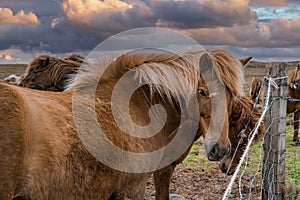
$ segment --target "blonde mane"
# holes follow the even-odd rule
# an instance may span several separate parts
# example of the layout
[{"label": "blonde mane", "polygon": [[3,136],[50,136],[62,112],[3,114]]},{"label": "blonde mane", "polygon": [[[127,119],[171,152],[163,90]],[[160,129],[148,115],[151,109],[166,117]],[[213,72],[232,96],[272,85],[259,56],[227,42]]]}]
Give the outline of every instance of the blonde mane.
[{"label": "blonde mane", "polygon": [[[186,57],[175,54],[162,52],[164,53],[139,53],[122,55],[112,62],[112,59],[104,61],[98,65],[90,66],[87,65],[81,68],[78,74],[73,76],[70,80],[70,82],[66,90],[78,90],[113,79],[119,80],[126,72],[130,72],[134,73],[134,80],[138,81],[139,85],[149,84],[151,94],[152,93],[157,92],[161,95],[165,95],[169,100],[173,97],[178,97],[182,94],[188,96],[197,89],[199,78],[200,80],[199,72],[199,68],[194,67],[187,59]],[[193,89],[192,91],[183,83],[188,83]],[[103,68],[108,66],[106,70],[102,73]]]},{"label": "blonde mane", "polygon": [[222,81],[229,91],[234,97],[237,96],[243,96],[244,94],[243,88],[244,80],[244,73],[242,63],[238,60],[237,60],[228,53],[226,51],[220,50],[209,50],[210,55],[213,59],[214,65],[217,69],[217,71],[218,71]]},{"label": "blonde mane", "polygon": [[[66,90],[76,90],[91,86],[108,80],[121,78],[126,72],[131,71],[135,72],[135,79],[139,81],[140,84],[155,83],[150,85],[151,92],[155,91],[161,94],[167,95],[169,99],[174,93],[177,98],[179,94],[187,94],[187,92],[191,94],[197,90],[198,85],[200,78],[199,67],[199,63],[193,63],[189,61],[190,58],[197,56],[199,60],[203,53],[208,53],[210,56],[217,71],[218,75],[232,96],[241,96],[244,94],[242,85],[244,81],[243,74],[243,68],[241,63],[226,52],[222,50],[209,50],[207,51],[198,51],[188,52],[182,55],[164,52],[152,53],[134,53],[122,55],[115,60],[110,59],[103,61],[98,65],[91,66],[87,65],[83,66],[78,73],[69,79],[69,83]],[[182,84],[186,80],[194,90],[191,91]],[[108,66],[106,70],[103,72],[104,67]],[[102,73],[101,79],[99,78]]]}]

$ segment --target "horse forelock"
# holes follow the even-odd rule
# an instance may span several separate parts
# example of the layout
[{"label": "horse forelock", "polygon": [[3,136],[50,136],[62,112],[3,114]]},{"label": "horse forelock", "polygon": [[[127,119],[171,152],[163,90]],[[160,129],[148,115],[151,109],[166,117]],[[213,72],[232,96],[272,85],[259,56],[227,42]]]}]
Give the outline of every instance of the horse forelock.
[{"label": "horse forelock", "polygon": [[208,53],[211,55],[214,66],[217,70],[217,72],[224,85],[225,85],[229,92],[231,94],[235,97],[236,96],[243,96],[244,94],[243,88],[244,80],[244,73],[242,64],[228,53],[226,51],[220,50],[208,50]]},{"label": "horse forelock", "polygon": [[188,100],[194,95],[198,85],[199,77],[199,71],[192,66],[185,62],[181,62],[181,66],[174,63],[164,64],[166,63],[151,63],[143,64],[135,70],[135,77],[139,82],[140,85],[151,83],[149,85],[150,90],[150,94],[158,93],[161,96],[166,96],[169,101],[172,101],[173,96],[177,99],[184,98]]}]

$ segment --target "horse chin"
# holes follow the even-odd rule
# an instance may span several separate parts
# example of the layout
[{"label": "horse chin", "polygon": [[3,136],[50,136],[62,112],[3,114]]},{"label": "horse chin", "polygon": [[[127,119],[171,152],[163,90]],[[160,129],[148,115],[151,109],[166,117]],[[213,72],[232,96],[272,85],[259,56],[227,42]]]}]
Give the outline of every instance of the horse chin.
[{"label": "horse chin", "polygon": [[220,165],[220,169],[222,172],[223,173],[227,175],[228,176],[233,175],[234,171],[235,173],[236,167],[237,166],[231,166],[228,170],[228,166],[223,162],[221,162]]}]

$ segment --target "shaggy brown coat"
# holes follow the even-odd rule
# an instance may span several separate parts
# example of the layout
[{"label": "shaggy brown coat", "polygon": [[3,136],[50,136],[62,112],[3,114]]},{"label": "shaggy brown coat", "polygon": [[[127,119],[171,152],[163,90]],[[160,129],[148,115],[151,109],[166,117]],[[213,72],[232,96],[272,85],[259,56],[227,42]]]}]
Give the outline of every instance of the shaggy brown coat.
[{"label": "shaggy brown coat", "polygon": [[63,91],[67,84],[67,80],[71,74],[77,73],[78,70],[81,64],[75,61],[71,60],[62,60],[54,57],[48,56],[38,56],[28,65],[21,79],[18,84],[19,86],[26,87],[34,89],[52,91]]}]

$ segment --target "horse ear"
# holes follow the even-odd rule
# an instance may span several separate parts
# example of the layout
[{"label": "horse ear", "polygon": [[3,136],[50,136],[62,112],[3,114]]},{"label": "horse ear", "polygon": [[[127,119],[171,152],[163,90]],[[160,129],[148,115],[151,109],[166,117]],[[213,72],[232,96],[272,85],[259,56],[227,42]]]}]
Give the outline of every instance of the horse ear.
[{"label": "horse ear", "polygon": [[211,59],[209,55],[206,53],[202,55],[199,62],[200,66],[200,74],[204,74],[208,72],[212,72],[213,68],[213,64]]},{"label": "horse ear", "polygon": [[297,66],[297,70],[300,70],[300,63],[298,63]]},{"label": "horse ear", "polygon": [[47,67],[50,63],[50,60],[48,56],[47,58],[42,60],[41,63],[42,68],[43,67]]},{"label": "horse ear", "polygon": [[200,74],[203,79],[204,77],[204,80],[205,82],[215,80],[219,80],[217,73],[215,70],[213,62],[210,56],[206,53],[204,53],[201,57],[199,62],[200,64]]},{"label": "horse ear", "polygon": [[246,66],[253,57],[251,56],[247,57],[246,57],[239,60],[243,65],[244,66]]}]

